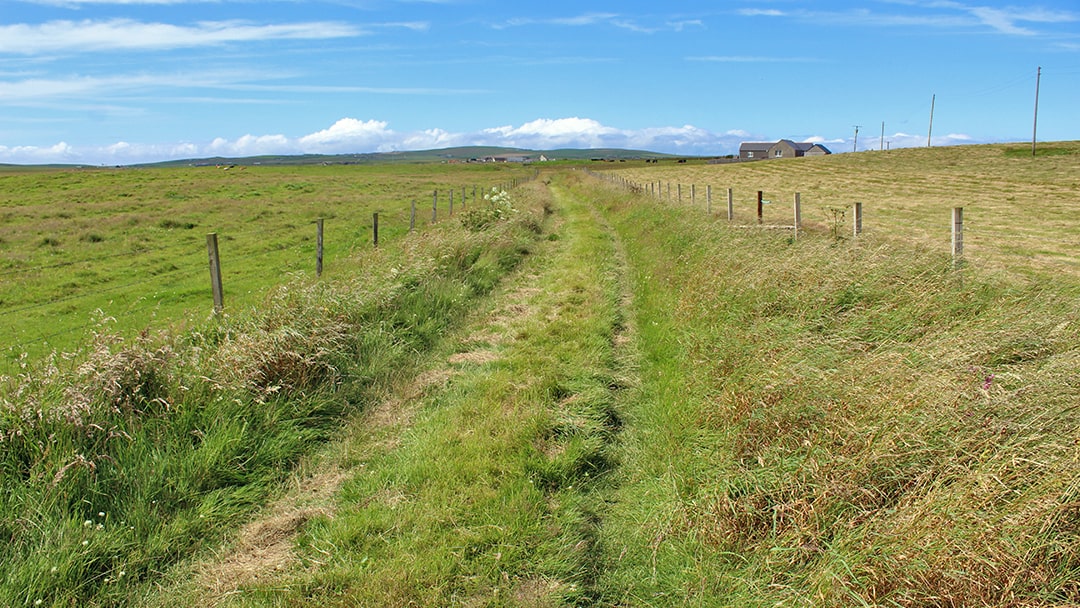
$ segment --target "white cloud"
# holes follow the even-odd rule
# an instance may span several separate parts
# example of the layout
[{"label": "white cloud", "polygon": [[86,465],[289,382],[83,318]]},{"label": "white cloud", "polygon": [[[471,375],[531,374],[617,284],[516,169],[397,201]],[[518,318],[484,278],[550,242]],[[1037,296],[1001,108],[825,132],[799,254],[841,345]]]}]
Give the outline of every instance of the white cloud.
[{"label": "white cloud", "polygon": [[337,22],[314,22],[262,25],[240,21],[201,22],[190,26],[141,22],[128,19],[114,19],[105,21],[53,21],[41,24],[14,24],[0,26],[0,53],[30,55],[45,53],[123,50],[159,50],[205,46],[234,42],[292,39],[324,39],[359,36],[365,33],[353,25]]},{"label": "white cloud", "polygon": [[[736,129],[718,133],[690,125],[624,129],[605,125],[593,119],[578,117],[536,119],[516,126],[507,125],[460,133],[435,128],[406,132],[392,130],[387,122],[346,117],[323,129],[297,138],[279,134],[247,135],[231,140],[220,137],[204,143],[182,142],[162,144],[146,144],[123,141],[103,146],[72,146],[63,142],[47,147],[0,147],[0,162],[22,164],[64,163],[97,165],[130,164],[215,156],[240,157],[263,155],[340,154],[434,149],[470,145],[504,146],[531,149],[584,148],[623,148],[691,155],[722,155],[736,152],[740,142],[748,140],[768,141],[776,138]],[[925,136],[897,133],[887,138],[892,148],[925,146]],[[835,152],[850,152],[852,139],[830,139],[815,135],[801,140],[825,143]],[[975,143],[971,137],[962,133],[934,137],[933,146]],[[878,148],[878,139],[860,140],[861,150]]]}]

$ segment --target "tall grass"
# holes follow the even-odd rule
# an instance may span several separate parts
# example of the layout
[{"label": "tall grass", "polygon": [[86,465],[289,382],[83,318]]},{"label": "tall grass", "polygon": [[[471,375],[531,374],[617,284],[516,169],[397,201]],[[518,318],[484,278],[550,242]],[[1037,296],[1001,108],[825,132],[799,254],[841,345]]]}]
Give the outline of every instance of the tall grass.
[{"label": "tall grass", "polygon": [[270,495],[299,457],[336,432],[344,416],[365,408],[373,381],[409,364],[462,316],[468,304],[487,292],[529,252],[543,216],[527,207],[519,214],[473,231],[454,221],[343,261],[337,280],[315,283],[303,279],[274,290],[259,305],[179,331],[144,332],[131,338],[112,330],[112,319],[100,319],[92,344],[86,351],[54,356],[41,363],[24,362],[19,374],[6,382],[0,395],[0,604],[7,606],[123,604],[135,589],[157,579],[172,564],[216,539]]},{"label": "tall grass", "polygon": [[612,191],[597,199],[625,242],[636,277],[636,312],[641,327],[642,389],[626,433],[625,482],[604,529],[604,543],[622,559],[603,578],[608,600],[615,605],[1064,605],[1080,602],[1080,524],[1077,430],[1080,426],[1080,343],[1075,305],[1080,286],[1073,278],[1015,281],[1012,274],[953,270],[945,252],[880,233],[852,242],[836,240],[823,228],[795,241],[774,231],[740,230],[690,211]]}]

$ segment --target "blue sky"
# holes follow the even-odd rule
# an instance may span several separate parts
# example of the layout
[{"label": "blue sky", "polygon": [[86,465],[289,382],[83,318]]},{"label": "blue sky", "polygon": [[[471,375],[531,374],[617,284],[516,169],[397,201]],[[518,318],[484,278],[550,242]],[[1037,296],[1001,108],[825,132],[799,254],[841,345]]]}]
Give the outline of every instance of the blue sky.
[{"label": "blue sky", "polygon": [[1042,67],[1038,134],[1040,141],[1080,139],[1080,7],[1075,0],[999,3],[972,0],[896,0],[860,2],[802,2],[790,0],[647,2],[633,0],[517,2],[486,0],[0,0],[0,163],[123,164],[218,155],[357,153],[481,144],[532,148],[623,147],[686,154],[717,155],[736,152],[740,141],[790,139],[821,142],[838,152],[857,149],[879,149],[883,136],[889,147],[926,146],[932,97],[934,101],[933,145],[1031,140],[1037,67]]}]

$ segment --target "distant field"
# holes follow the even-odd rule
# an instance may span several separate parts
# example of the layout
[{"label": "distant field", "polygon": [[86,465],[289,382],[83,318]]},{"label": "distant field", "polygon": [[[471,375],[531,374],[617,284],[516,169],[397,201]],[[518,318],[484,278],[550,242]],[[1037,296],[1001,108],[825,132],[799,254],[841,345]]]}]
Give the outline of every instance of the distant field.
[{"label": "distant field", "polygon": [[234,310],[257,302],[266,289],[291,275],[315,276],[315,219],[325,218],[325,274],[333,276],[336,260],[355,248],[371,246],[372,213],[380,212],[380,239],[389,239],[408,230],[411,200],[418,199],[417,225],[431,221],[432,191],[441,190],[440,213],[446,217],[449,189],[457,189],[456,202],[460,211],[462,187],[472,203],[473,188],[488,188],[532,171],[519,165],[447,166],[430,164],[409,166],[200,167],[196,168],[24,170],[10,167],[0,170],[0,345],[0,368],[7,367],[25,352],[31,357],[73,347],[103,318],[115,319],[117,329],[129,331],[210,313],[212,307],[205,235],[217,232],[221,251],[226,307]]},{"label": "distant field", "polygon": [[1033,159],[1028,145],[994,145],[912,149],[715,165],[670,163],[617,168],[618,174],[639,183],[660,182],[664,197],[670,184],[672,200],[677,199],[678,184],[682,184],[683,204],[690,204],[690,185],[695,184],[696,204],[705,209],[707,185],[712,185],[712,212],[726,215],[726,188],[734,188],[736,222],[751,223],[756,220],[756,191],[763,190],[765,223],[791,224],[794,192],[800,192],[804,222],[810,229],[827,230],[833,222],[833,208],[846,210],[842,231],[845,235],[852,229],[850,208],[855,201],[864,203],[864,231],[885,234],[948,251],[950,240],[950,209],[964,207],[965,254],[970,264],[1018,273],[1064,273],[1080,276],[1080,142],[1044,144]]}]

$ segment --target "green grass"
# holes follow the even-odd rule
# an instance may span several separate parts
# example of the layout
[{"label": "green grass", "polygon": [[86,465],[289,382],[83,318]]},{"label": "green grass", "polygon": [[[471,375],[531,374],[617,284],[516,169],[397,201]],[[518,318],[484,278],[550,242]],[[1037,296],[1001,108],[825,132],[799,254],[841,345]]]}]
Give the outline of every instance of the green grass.
[{"label": "green grass", "polygon": [[[385,405],[357,422],[353,435],[334,451],[339,462],[349,454],[346,477],[330,507],[312,519],[298,536],[293,567],[268,578],[247,573],[231,577],[202,575],[159,599],[163,604],[178,596],[193,604],[216,600],[230,606],[445,605],[533,605],[590,604],[597,600],[595,581],[602,567],[596,527],[605,506],[606,476],[613,464],[610,447],[621,423],[616,404],[621,366],[614,340],[624,326],[619,302],[621,270],[610,234],[594,222],[587,204],[557,193],[549,205],[559,209],[557,232],[473,320],[443,344],[441,356],[415,375],[435,379],[411,388],[398,386]],[[580,259],[607,260],[597,265],[580,265]],[[553,197],[537,184],[538,196]],[[223,578],[233,585],[214,584]]]},{"label": "green grass", "polygon": [[516,216],[475,232],[455,220],[339,262],[339,278],[316,283],[297,281],[270,292],[255,310],[201,323],[182,331],[151,332],[128,338],[102,326],[90,351],[72,361],[59,356],[31,365],[5,385],[0,410],[0,538],[0,601],[1,605],[107,606],[127,602],[140,587],[151,585],[173,564],[208,542],[212,544],[276,491],[294,465],[333,435],[343,419],[366,408],[373,384],[413,362],[528,253],[537,236],[542,212],[524,205]]},{"label": "green grass", "polygon": [[1080,532],[1077,508],[1076,429],[1080,427],[1076,301],[1080,286],[1073,276],[1014,279],[1014,273],[954,272],[947,254],[879,231],[854,242],[837,242],[823,232],[795,241],[778,232],[734,229],[695,210],[654,203],[616,192],[597,198],[626,245],[633,272],[643,360],[640,398],[628,410],[622,486],[603,528],[605,544],[623,559],[601,579],[606,598],[614,605],[1059,605],[1080,599]]},{"label": "green grass", "polygon": [[[730,165],[627,166],[619,173],[702,184],[706,177],[753,192],[804,193],[805,215],[844,201],[857,183],[873,216],[860,238],[836,238],[826,220],[810,220],[797,240],[784,229],[750,229],[704,213],[703,203],[674,205],[595,180],[581,171],[554,171],[511,193],[517,213],[483,212],[351,257],[334,280],[276,290],[257,315],[235,315],[185,332],[112,341],[107,331],[85,362],[56,359],[6,392],[0,531],[5,603],[258,606],[453,605],[487,606],[1072,605],[1080,602],[1080,436],[1080,335],[1076,310],[1080,287],[1071,244],[1077,223],[1075,154],[1013,159],[1005,145]],[[919,228],[964,199],[973,230],[965,266],[953,268],[946,226]]]},{"label": "green grass", "polygon": [[411,200],[417,200],[417,226],[422,227],[431,221],[432,191],[441,190],[439,218],[448,216],[448,189],[456,189],[456,211],[460,212],[462,188],[472,204],[474,186],[482,190],[529,174],[528,168],[507,166],[444,167],[429,165],[376,167],[261,167],[23,171],[0,173],[0,339],[4,343],[2,371],[12,371],[23,354],[35,359],[54,350],[71,351],[84,344],[85,333],[104,317],[119,331],[129,334],[151,327],[203,320],[211,311],[206,234],[218,233],[226,305],[231,312],[257,304],[268,290],[290,276],[315,275],[316,219],[325,218],[324,274],[329,278],[339,276],[339,260],[371,245],[372,213],[380,212],[380,239],[384,244],[409,230]]}]

